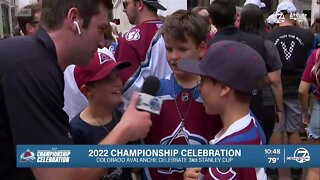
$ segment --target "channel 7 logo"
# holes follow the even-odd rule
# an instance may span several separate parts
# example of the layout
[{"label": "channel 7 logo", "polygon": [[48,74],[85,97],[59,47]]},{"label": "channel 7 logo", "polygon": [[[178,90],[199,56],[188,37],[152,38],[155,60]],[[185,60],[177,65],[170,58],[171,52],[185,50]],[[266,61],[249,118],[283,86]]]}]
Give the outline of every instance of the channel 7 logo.
[{"label": "channel 7 logo", "polygon": [[294,160],[299,163],[303,163],[308,162],[312,159],[311,158],[307,149],[303,148],[299,148],[295,150],[293,157],[292,156],[290,157],[285,158],[288,160]]},{"label": "channel 7 logo", "polygon": [[294,159],[299,163],[304,163],[310,161],[311,158],[308,151],[304,148],[298,148],[294,153]]}]

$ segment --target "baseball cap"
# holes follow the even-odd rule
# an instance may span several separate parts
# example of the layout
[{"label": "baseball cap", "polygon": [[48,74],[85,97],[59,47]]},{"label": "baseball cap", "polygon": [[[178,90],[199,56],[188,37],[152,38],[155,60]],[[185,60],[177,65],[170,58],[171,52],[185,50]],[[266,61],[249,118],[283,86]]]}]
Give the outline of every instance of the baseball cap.
[{"label": "baseball cap", "polygon": [[273,25],[277,23],[278,21],[277,15],[275,14],[271,14],[271,16],[270,14],[266,20],[267,23]]},{"label": "baseball cap", "polygon": [[266,4],[262,2],[259,0],[246,0],[246,1],[243,6],[246,6],[248,4],[253,4],[259,7],[259,8],[263,8],[266,7]]},{"label": "baseball cap", "polygon": [[143,2],[156,9],[159,9],[164,11],[168,10],[157,1],[159,0],[143,0]]},{"label": "baseball cap", "polygon": [[288,0],[286,0],[282,1],[282,2],[278,4],[277,9],[276,11],[279,12],[283,11],[287,11],[289,13],[293,13],[297,11],[296,7],[295,6],[292,2]]},{"label": "baseball cap", "polygon": [[255,95],[259,87],[257,87],[258,82],[263,78],[266,73],[265,63],[259,53],[247,45],[243,43],[235,41],[219,41],[219,42],[212,44],[203,58],[199,61],[192,60],[188,59],[183,59],[178,62],[178,66],[181,70],[195,74],[201,75],[208,76],[221,82],[224,83],[232,88],[242,92],[249,93]]},{"label": "baseball cap", "polygon": [[113,70],[117,68],[119,70],[130,66],[132,64],[129,62],[124,62],[126,61],[121,62],[117,62],[112,58],[108,55],[108,53],[101,51],[99,51],[94,54],[94,57],[90,60],[89,64],[83,67],[81,66],[75,66],[74,73],[74,77],[77,85],[79,89],[84,85],[88,84],[86,83],[97,81],[102,79],[109,75]]}]

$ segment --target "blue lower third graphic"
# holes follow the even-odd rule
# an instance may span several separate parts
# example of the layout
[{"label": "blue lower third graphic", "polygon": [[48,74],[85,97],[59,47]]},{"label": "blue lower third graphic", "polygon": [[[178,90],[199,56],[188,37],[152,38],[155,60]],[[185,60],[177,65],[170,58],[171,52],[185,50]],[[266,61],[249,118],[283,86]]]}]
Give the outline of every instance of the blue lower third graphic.
[{"label": "blue lower third graphic", "polygon": [[320,167],[320,146],[312,145],[251,145],[229,146],[207,145],[174,145],[170,146],[164,145],[17,145],[17,167],[99,167],[103,168],[118,167],[158,167],[156,168],[167,167],[177,168],[186,167]]}]

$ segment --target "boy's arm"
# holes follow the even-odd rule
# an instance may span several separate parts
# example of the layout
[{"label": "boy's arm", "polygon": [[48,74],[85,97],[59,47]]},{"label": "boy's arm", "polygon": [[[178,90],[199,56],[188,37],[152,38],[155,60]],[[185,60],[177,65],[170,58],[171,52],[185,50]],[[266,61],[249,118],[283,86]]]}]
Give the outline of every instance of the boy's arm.
[{"label": "boy's arm", "polygon": [[301,107],[302,113],[302,121],[304,124],[308,124],[310,120],[310,115],[308,103],[309,99],[309,89],[311,85],[311,83],[302,81],[300,83],[298,93],[299,91],[299,99]]},{"label": "boy's arm", "polygon": [[200,168],[187,168],[183,175],[184,180],[198,180],[200,171]]},{"label": "boy's arm", "polygon": [[54,180],[58,179],[61,180],[69,180],[73,179],[82,180],[89,180],[100,179],[102,176],[106,171],[106,169],[98,168],[71,168],[32,168],[32,171],[37,179]]},{"label": "boy's arm", "polygon": [[307,61],[307,63],[302,76],[298,91],[299,99],[301,107],[302,113],[302,120],[304,124],[308,124],[310,120],[309,103],[308,105],[309,97],[309,89],[311,85],[314,81],[314,79],[312,75],[312,68],[314,65],[316,61],[314,60],[318,59],[317,54],[317,52],[320,50],[314,50],[310,56]]}]

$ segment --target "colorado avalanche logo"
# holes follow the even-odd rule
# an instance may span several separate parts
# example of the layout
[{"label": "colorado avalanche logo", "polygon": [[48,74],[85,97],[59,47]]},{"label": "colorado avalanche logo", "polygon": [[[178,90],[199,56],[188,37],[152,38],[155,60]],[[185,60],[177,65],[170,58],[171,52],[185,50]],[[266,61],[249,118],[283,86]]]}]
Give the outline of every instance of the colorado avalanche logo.
[{"label": "colorado avalanche logo", "polygon": [[[180,144],[188,144],[195,145],[208,144],[208,141],[203,137],[197,134],[190,133],[183,125],[181,122],[172,134],[168,136],[163,138],[160,142],[161,145]],[[164,174],[171,174],[175,172],[178,173],[183,173],[185,169],[186,168],[159,168],[158,171],[159,173]]]},{"label": "colorado avalanche logo", "polygon": [[35,154],[28,149],[20,155],[20,162],[28,162],[26,161],[34,162],[36,158],[35,159]]},{"label": "colorado avalanche logo", "polygon": [[111,58],[111,57],[106,54],[102,53],[99,53],[99,56],[100,64],[102,64],[109,61],[115,61],[115,60]]},{"label": "colorado avalanche logo", "polygon": [[[195,145],[208,144],[208,141],[203,137],[197,134],[190,133],[183,125],[181,122],[172,134],[168,136],[163,138],[160,142],[160,144],[164,145],[177,144],[188,144]],[[174,142],[178,141],[177,142],[179,143],[172,143]]]},{"label": "colorado avalanche logo", "polygon": [[163,24],[156,24],[157,28],[160,29],[161,28]]},{"label": "colorado avalanche logo", "polygon": [[159,111],[160,109],[160,104],[159,99],[155,98],[153,98],[150,102],[150,106],[152,110]]},{"label": "colorado avalanche logo", "polygon": [[130,30],[125,36],[125,39],[128,41],[136,41],[140,39],[140,33],[139,35],[140,30],[138,29],[134,29]]},{"label": "colorado avalanche logo", "polygon": [[211,177],[215,180],[226,179],[226,180],[230,180],[234,179],[237,174],[232,168],[209,168],[209,172]]},{"label": "colorado avalanche logo", "polygon": [[121,179],[121,176],[123,172],[121,168],[118,168],[114,169],[109,169],[109,170],[108,172],[104,174],[102,179]]}]

